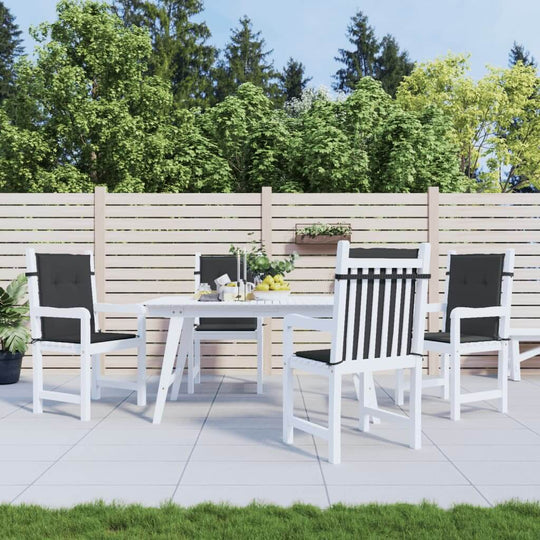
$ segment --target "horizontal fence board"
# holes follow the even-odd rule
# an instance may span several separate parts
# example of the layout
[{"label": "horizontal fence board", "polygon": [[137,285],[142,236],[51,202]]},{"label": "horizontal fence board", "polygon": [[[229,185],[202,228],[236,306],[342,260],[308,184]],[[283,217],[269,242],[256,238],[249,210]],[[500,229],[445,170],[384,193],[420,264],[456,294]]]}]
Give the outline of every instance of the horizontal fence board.
[{"label": "horizontal fence board", "polygon": [[136,194],[126,193],[107,193],[107,205],[167,205],[171,206],[194,205],[219,205],[223,206],[232,205],[260,205],[261,193],[140,193]]},{"label": "horizontal fence board", "polygon": [[76,204],[94,205],[94,193],[0,193],[0,206],[7,205],[40,205],[38,206],[49,205]]},{"label": "horizontal fence board", "polygon": [[357,204],[376,204],[389,206],[399,204],[427,204],[427,197],[425,193],[412,194],[408,193],[404,194],[399,194],[399,197],[392,193],[272,193],[272,203],[277,206],[282,205],[322,205],[326,206],[335,205],[342,207]]},{"label": "horizontal fence board", "polygon": [[84,218],[66,218],[62,217],[34,218],[26,217],[28,218],[8,218],[6,219],[0,218],[0,236],[4,231],[27,230],[37,231],[36,230],[46,231],[63,230],[61,231],[78,230],[93,230],[94,226],[94,219]]},{"label": "horizontal fence board", "polygon": [[405,216],[406,217],[427,217],[427,206],[415,206],[411,205],[407,206],[367,206],[363,205],[342,207],[336,206],[274,206],[272,209],[272,214],[274,218],[293,218],[302,219],[311,218],[339,220],[344,221],[349,218],[376,217],[376,218],[395,217]]},{"label": "horizontal fence board", "polygon": [[260,218],[245,217],[227,218],[222,217],[209,219],[208,217],[190,218],[186,218],[178,216],[173,216],[169,218],[152,218],[130,219],[122,218],[106,220],[106,230],[110,231],[115,230],[161,230],[165,231],[176,230],[204,230],[215,227],[225,231],[237,229],[244,230],[260,230]]},{"label": "horizontal fence board", "polygon": [[35,205],[17,205],[9,206],[0,204],[0,220],[7,218],[24,218],[41,219],[54,218],[60,215],[64,218],[89,218],[93,219],[94,209],[93,205],[51,205],[47,206]]},{"label": "horizontal fence board", "polygon": [[208,219],[219,218],[255,218],[260,217],[260,205],[246,206],[206,206],[202,204],[193,206],[172,206],[168,205],[158,206],[145,205],[121,206],[113,206],[107,205],[105,210],[107,219],[113,221],[128,218],[136,220],[140,220],[150,218],[166,218],[170,217],[195,218],[199,218],[203,217]]}]

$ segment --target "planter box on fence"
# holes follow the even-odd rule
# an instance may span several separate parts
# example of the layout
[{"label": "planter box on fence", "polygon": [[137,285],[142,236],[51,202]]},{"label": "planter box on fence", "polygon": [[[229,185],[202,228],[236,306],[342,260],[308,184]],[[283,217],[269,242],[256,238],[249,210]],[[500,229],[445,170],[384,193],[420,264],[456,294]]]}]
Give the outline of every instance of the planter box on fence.
[{"label": "planter box on fence", "polygon": [[[351,240],[351,231],[349,225],[349,230],[346,234],[336,235],[320,234],[316,235],[302,234],[301,231],[311,224],[296,224],[295,241],[296,244],[328,245],[338,244],[337,243],[342,240]],[[331,226],[343,226],[343,223],[332,223]]]}]

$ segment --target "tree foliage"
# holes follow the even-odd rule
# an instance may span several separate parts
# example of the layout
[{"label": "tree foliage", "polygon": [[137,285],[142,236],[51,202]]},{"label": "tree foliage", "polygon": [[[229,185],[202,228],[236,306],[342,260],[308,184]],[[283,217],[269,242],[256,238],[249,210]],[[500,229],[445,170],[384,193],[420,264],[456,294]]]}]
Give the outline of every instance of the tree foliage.
[{"label": "tree foliage", "polygon": [[410,60],[406,51],[401,51],[394,37],[388,34],[379,41],[376,36],[374,28],[370,26],[366,15],[359,10],[352,18],[347,30],[347,37],[353,48],[352,50],[344,49],[339,49],[339,55],[334,59],[344,65],[334,75],[335,82],[334,89],[346,92],[353,91],[360,79],[364,77],[372,77],[382,82],[383,89],[393,96],[403,77],[411,73],[414,65]]},{"label": "tree foliage", "polygon": [[21,32],[18,27],[13,16],[1,0],[0,2],[0,103],[11,93],[14,81],[14,63],[17,57],[23,53],[21,36]]},{"label": "tree foliage", "polygon": [[523,63],[526,66],[530,66],[537,67],[536,59],[532,56],[530,52],[526,50],[524,46],[514,41],[514,42],[509,54],[509,67],[513,67],[519,62]]},{"label": "tree foliage", "polygon": [[148,60],[150,74],[158,75],[165,81],[171,83],[175,101],[182,106],[204,106],[212,92],[212,84],[211,73],[217,52],[214,47],[207,43],[211,34],[205,22],[196,22],[192,19],[202,12],[203,5],[201,0],[115,0],[115,10],[122,18],[126,25],[144,28],[150,33],[153,51]]},{"label": "tree foliage", "polygon": [[[444,58],[423,64],[404,80],[398,91],[397,100],[405,109],[420,112],[433,105],[441,109],[450,123],[450,136],[459,149],[460,171],[475,182],[476,189],[483,191],[510,191],[518,188],[520,184],[529,182],[540,187],[539,151],[540,145],[540,105],[539,80],[534,67],[525,65],[521,62],[508,69],[490,68],[488,75],[477,81],[468,76],[469,67],[467,57],[450,55]],[[522,178],[518,183],[511,181],[517,174]]]},{"label": "tree foliage", "polygon": [[249,82],[263,89],[266,95],[272,97],[276,95],[276,84],[275,80],[277,76],[272,62],[268,58],[273,51],[267,50],[265,41],[261,36],[261,31],[254,32],[251,21],[246,15],[239,20],[239,27],[232,30],[231,37],[223,52],[223,56],[219,61],[215,73],[215,82],[216,86],[215,93],[217,101],[221,101],[234,93],[240,85]]},{"label": "tree foliage", "polygon": [[287,63],[279,77],[279,85],[283,100],[284,101],[289,101],[293,99],[300,99],[312,77],[305,77],[305,67],[302,62],[300,62],[290,57]]}]

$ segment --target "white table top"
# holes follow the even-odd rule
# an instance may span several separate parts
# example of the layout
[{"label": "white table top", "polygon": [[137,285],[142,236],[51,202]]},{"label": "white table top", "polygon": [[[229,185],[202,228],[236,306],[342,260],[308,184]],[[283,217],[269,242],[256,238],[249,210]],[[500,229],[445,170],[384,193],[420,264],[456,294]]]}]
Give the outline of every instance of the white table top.
[{"label": "white table top", "polygon": [[148,300],[143,303],[151,316],[172,316],[177,315],[186,317],[213,316],[233,317],[244,316],[268,316],[280,317],[290,313],[296,313],[317,316],[330,316],[332,312],[334,299],[333,295],[314,295],[292,294],[275,300],[258,300],[238,302],[198,301],[191,295],[165,296]]},{"label": "white table top", "polygon": [[533,340],[540,340],[540,328],[511,328],[509,332],[510,338],[516,338],[521,340],[525,340],[527,338]]}]

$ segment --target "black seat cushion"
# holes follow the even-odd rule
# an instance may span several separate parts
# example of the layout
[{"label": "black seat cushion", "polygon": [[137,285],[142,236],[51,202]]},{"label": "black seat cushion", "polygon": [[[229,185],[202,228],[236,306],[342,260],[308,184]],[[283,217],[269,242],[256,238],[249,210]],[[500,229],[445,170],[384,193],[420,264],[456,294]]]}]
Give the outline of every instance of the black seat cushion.
[{"label": "black seat cushion", "polygon": [[295,353],[296,356],[312,360],[329,364],[330,360],[331,349],[321,349],[318,350],[299,351]]},{"label": "black seat cushion", "polygon": [[[450,332],[428,332],[424,334],[424,339],[428,341],[433,341],[445,343],[450,343]],[[492,338],[484,336],[470,335],[461,334],[460,339],[460,343],[468,343],[488,341],[492,341],[497,338]]]},{"label": "black seat cushion", "polygon": [[258,322],[257,318],[202,318],[199,325],[194,329],[197,331],[256,331]]},{"label": "black seat cushion", "polygon": [[[228,255],[201,255],[199,260],[200,266],[200,283],[208,283],[213,290],[217,289],[214,280],[226,273],[232,281],[237,281],[237,259],[236,255],[230,254]],[[201,318],[200,323],[196,328],[197,331],[254,331],[257,327],[257,318]],[[252,282],[254,277],[252,273],[248,269],[248,281]],[[241,261],[241,272],[243,272],[243,261]]]},{"label": "black seat cushion", "polygon": [[[459,307],[479,308],[483,307],[500,306],[501,298],[502,278],[504,258],[504,254],[468,254],[466,255],[451,255],[449,272],[448,301],[446,317],[446,329],[450,329],[450,316],[453,309]],[[465,319],[461,320],[461,333],[465,336],[481,336],[492,339],[499,339],[499,319],[495,317]]]},{"label": "black seat cushion", "polygon": [[[136,335],[132,334],[115,333],[103,332],[91,332],[91,343],[98,343],[121,340],[131,339],[137,337]],[[66,334],[57,339],[52,340],[50,339],[41,338],[41,341],[51,341],[69,343],[80,343],[80,336],[78,332],[77,334],[73,335]]]},{"label": "black seat cushion", "polygon": [[[61,308],[84,307],[90,312],[91,319],[90,324],[91,332],[95,332],[91,278],[90,255],[58,254],[36,254],[40,306]],[[42,325],[42,340],[51,341],[63,341],[66,336],[72,336],[77,344],[80,340],[80,323],[79,319],[56,318],[42,317],[41,321]]]}]

